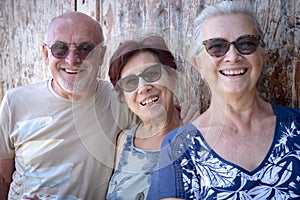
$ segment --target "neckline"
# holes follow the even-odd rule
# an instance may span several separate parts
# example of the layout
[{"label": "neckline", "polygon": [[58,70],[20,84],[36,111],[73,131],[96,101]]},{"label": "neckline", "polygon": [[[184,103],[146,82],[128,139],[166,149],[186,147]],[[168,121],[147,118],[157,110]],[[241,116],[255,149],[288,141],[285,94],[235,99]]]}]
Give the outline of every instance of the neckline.
[{"label": "neckline", "polygon": [[93,102],[97,93],[98,93],[99,87],[99,81],[97,81],[97,89],[95,93],[95,94],[90,97],[86,99],[74,100],[65,98],[56,93],[52,87],[52,84],[53,78],[50,78],[48,81],[48,88],[51,94],[57,98],[65,102],[75,104],[81,104],[83,102]]},{"label": "neckline", "polygon": [[276,105],[272,104],[271,104],[276,118],[275,125],[274,135],[272,143],[267,153],[264,158],[261,162],[254,170],[250,171],[249,171],[246,169],[222,157],[217,153],[211,147],[207,142],[202,134],[199,129],[190,122],[188,125],[192,127],[197,130],[197,132],[203,142],[207,148],[213,155],[215,157],[224,163],[238,169],[249,175],[252,175],[256,173],[262,169],[268,161],[273,151],[275,145],[278,139],[279,135],[278,130],[279,126],[278,121],[277,109]]},{"label": "neckline", "polygon": [[143,151],[141,152],[152,153],[158,153],[161,151],[159,150],[150,150],[139,148],[134,145],[134,140],[136,133],[136,132],[138,128],[141,124],[142,123],[141,121],[133,128],[132,129],[129,136],[130,136],[130,142],[133,149],[140,152]]}]

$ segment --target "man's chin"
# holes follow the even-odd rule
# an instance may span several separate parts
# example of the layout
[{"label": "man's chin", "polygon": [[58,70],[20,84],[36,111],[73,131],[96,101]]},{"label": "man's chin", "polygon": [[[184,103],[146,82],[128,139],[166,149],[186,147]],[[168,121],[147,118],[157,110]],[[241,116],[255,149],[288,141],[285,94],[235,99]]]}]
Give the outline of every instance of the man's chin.
[{"label": "man's chin", "polygon": [[62,89],[66,92],[70,94],[77,94],[82,93],[86,88],[87,90],[87,88],[86,84],[80,83],[82,82],[78,82],[68,83],[64,82],[60,84]]}]

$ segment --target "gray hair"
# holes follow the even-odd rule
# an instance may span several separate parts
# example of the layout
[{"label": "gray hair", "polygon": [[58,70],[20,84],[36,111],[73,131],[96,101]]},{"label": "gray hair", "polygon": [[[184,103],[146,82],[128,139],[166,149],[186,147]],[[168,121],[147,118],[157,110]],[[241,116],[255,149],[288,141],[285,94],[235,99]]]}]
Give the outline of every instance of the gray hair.
[{"label": "gray hair", "polygon": [[202,10],[202,11],[196,19],[195,18],[194,25],[195,29],[194,34],[194,45],[191,46],[190,55],[192,57],[199,54],[199,53],[203,47],[202,40],[203,42],[202,28],[204,21],[212,17],[229,14],[242,14],[250,16],[254,23],[257,34],[261,36],[261,42],[263,47],[264,45],[263,41],[264,39],[264,35],[260,26],[253,11],[254,11],[254,8],[249,3],[237,1],[224,1],[222,2],[217,4],[211,5]]}]

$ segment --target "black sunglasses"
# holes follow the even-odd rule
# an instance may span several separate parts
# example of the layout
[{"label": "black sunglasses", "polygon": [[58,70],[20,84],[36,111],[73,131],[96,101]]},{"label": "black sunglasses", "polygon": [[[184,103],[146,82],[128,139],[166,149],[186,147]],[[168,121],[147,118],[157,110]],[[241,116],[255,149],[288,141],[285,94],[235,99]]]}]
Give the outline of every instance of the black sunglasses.
[{"label": "black sunglasses", "polygon": [[63,59],[67,57],[70,51],[70,45],[73,44],[76,46],[75,51],[75,52],[78,56],[80,59],[84,60],[88,55],[95,47],[93,44],[87,43],[81,43],[78,45],[77,45],[73,43],[57,42],[58,43],[54,43],[50,48],[46,43],[45,45],[52,50],[51,51],[51,52],[54,57],[58,59]]},{"label": "black sunglasses", "polygon": [[260,44],[263,48],[265,44],[261,41],[261,37],[258,35],[242,35],[234,41],[230,42],[222,38],[214,38],[206,40],[202,42],[208,54],[213,57],[221,57],[225,55],[228,51],[230,47],[231,44],[233,44],[239,53],[244,54],[242,55],[247,55],[251,54],[256,51],[257,48]]},{"label": "black sunglasses", "polygon": [[158,63],[157,63],[146,68],[141,74],[137,75],[130,75],[118,80],[117,84],[121,89],[122,90],[126,92],[131,92],[135,90],[138,86],[139,81],[139,77],[142,77],[146,82],[151,83],[156,81],[160,79],[162,74],[162,72],[161,68],[162,64]]}]

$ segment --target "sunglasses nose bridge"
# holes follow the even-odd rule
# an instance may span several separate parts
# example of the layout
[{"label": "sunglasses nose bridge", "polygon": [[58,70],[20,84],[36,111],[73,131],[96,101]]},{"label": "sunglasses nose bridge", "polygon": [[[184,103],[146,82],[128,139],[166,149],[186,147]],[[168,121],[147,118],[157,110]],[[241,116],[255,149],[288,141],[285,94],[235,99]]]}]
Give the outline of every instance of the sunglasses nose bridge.
[{"label": "sunglasses nose bridge", "polygon": [[226,50],[224,54],[224,55],[229,54],[227,53],[231,51],[231,47],[233,51],[235,53],[240,53],[236,45],[236,41],[229,42],[228,40]]},{"label": "sunglasses nose bridge", "polygon": [[66,55],[66,58],[65,58],[68,62],[73,63],[81,62],[82,60],[79,54],[77,47],[73,48],[75,47],[69,47],[68,51]]},{"label": "sunglasses nose bridge", "polygon": [[141,75],[137,75],[138,80],[138,84],[137,82],[138,86],[136,87],[140,88],[139,87],[144,85],[148,83],[144,80],[144,77],[140,74]]},{"label": "sunglasses nose bridge", "polygon": [[72,47],[69,47],[68,52],[72,51],[76,52],[77,50],[77,46],[76,48]]},{"label": "sunglasses nose bridge", "polygon": [[144,77],[140,75],[136,76],[138,77],[137,89],[139,94],[143,92],[143,91],[147,91],[152,87],[150,83],[148,83],[145,79],[144,81]]},{"label": "sunglasses nose bridge", "polygon": [[68,51],[68,53],[74,52],[76,55],[80,55],[78,54],[80,53],[78,47],[74,44],[72,44],[76,47],[73,47],[69,46]]}]

